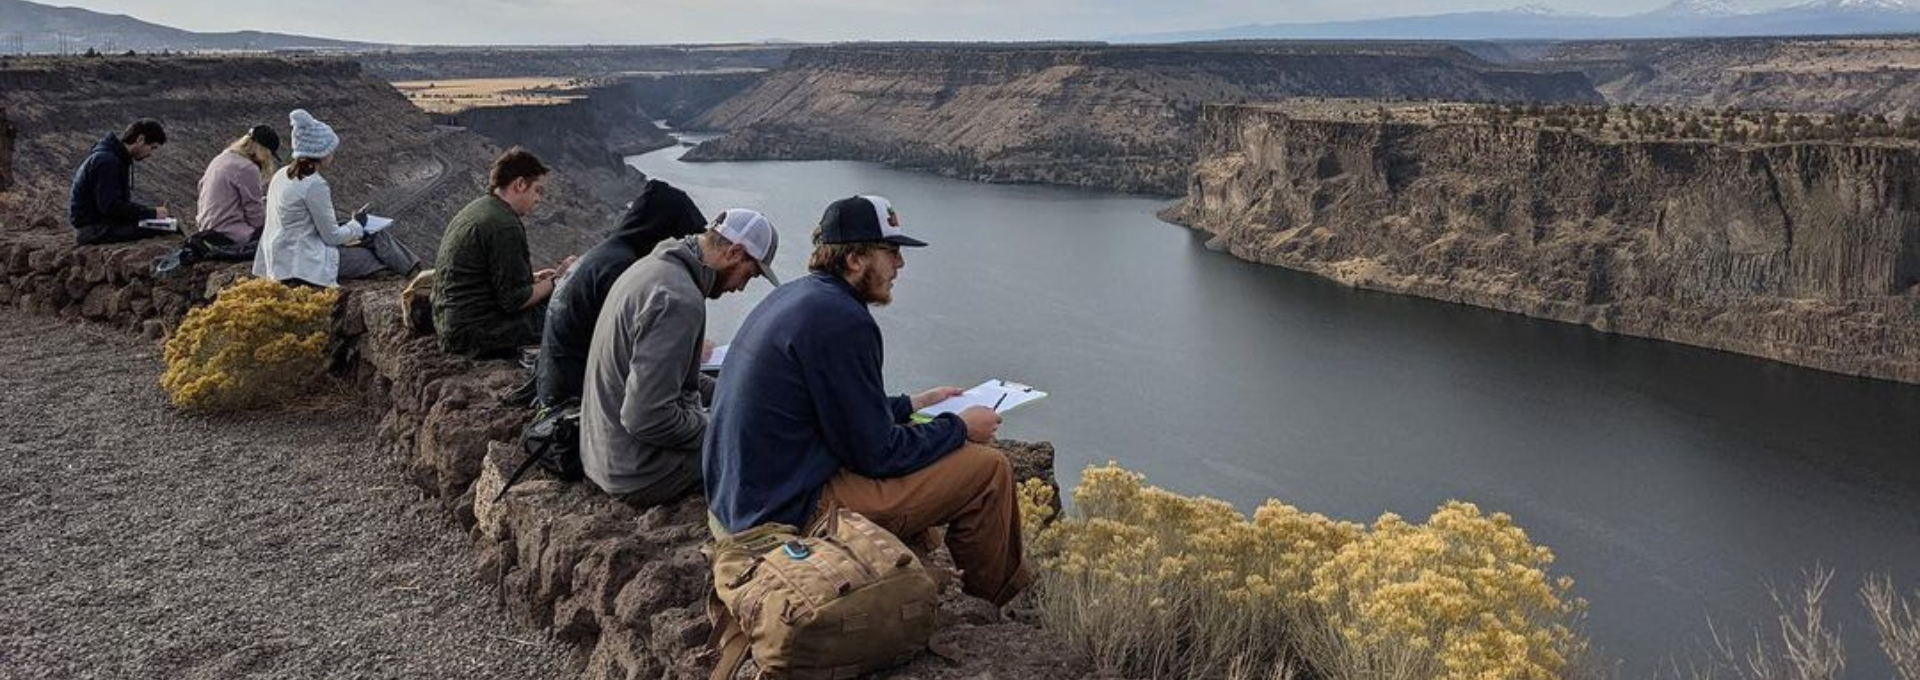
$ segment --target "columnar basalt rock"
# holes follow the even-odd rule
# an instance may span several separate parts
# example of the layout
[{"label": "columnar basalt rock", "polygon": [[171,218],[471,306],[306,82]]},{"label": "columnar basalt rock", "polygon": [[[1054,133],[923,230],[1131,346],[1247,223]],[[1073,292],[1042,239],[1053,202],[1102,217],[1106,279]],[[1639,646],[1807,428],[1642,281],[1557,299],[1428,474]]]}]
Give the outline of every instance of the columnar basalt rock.
[{"label": "columnar basalt rock", "polygon": [[1167,217],[1215,235],[1215,242],[1239,257],[1314,272],[1352,285],[1468,303],[1622,333],[1744,353],[1838,372],[1920,383],[1920,147],[1903,143],[1734,145],[1699,142],[1607,142],[1581,134],[1502,125],[1355,122],[1314,119],[1285,106],[1211,107],[1202,118],[1202,153],[1186,197]]}]

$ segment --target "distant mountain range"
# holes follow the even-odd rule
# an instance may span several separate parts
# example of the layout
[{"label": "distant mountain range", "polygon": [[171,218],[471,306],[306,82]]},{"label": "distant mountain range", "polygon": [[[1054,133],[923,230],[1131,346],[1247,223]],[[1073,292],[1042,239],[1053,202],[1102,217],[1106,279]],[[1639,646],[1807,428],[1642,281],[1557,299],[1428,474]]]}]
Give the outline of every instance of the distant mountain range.
[{"label": "distant mountain range", "polygon": [[1625,16],[1604,16],[1563,12],[1535,4],[1502,10],[1331,22],[1248,25],[1214,30],[1136,35],[1114,38],[1116,42],[1151,43],[1275,39],[1366,39],[1531,40],[1873,34],[1920,33],[1920,8],[1899,0],[1815,0],[1767,11],[1747,11],[1726,0],[1677,0],[1669,5],[1644,13]]},{"label": "distant mountain range", "polygon": [[[1920,33],[1920,4],[1920,0],[1814,0],[1767,11],[1748,11],[1727,0],[1677,0],[1663,7],[1636,15],[1610,16],[1570,13],[1534,4],[1496,11],[1481,11],[1349,21],[1247,25],[1213,30],[1121,36],[1111,40],[1122,43],[1154,43],[1286,39],[1568,40],[1597,39]],[[0,54],[101,52],[331,50],[387,49],[390,45],[256,31],[196,32],[160,25],[127,16],[18,0],[0,0]]]},{"label": "distant mountain range", "polygon": [[155,24],[123,15],[107,14],[78,8],[58,7],[20,0],[0,0],[0,54],[37,53],[83,53],[89,49],[113,53],[128,51],[151,52],[165,50],[284,50],[307,49],[334,50],[379,48],[376,44],[253,31],[214,33],[193,32]]}]

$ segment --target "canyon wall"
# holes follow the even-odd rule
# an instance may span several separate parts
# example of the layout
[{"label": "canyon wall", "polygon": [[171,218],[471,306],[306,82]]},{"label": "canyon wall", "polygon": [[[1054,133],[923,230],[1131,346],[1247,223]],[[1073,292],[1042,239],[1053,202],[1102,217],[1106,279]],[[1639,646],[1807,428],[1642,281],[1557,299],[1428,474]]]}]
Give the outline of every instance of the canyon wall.
[{"label": "canyon wall", "polygon": [[[374,212],[399,219],[394,234],[430,261],[447,220],[467,202],[483,194],[488,167],[501,146],[474,132],[442,128],[386,82],[367,76],[356,63],[341,60],[252,57],[136,57],[56,58],[10,59],[0,69],[0,101],[17,131],[13,164],[15,189],[56,198],[24,202],[65,218],[64,192],[74,170],[95,142],[142,116],[160,119],[170,140],[154,157],[135,166],[135,197],[151,204],[164,203],[191,224],[199,179],[210,159],[256,124],[272,125],[290,148],[288,111],[301,107],[333,126],[342,140],[333,162],[323,173],[332,188],[337,208],[347,213],[369,202]],[[599,200],[562,165],[549,182],[546,197],[529,222],[536,259],[547,260],[583,250],[611,228],[618,205]]]},{"label": "canyon wall", "polygon": [[1578,69],[1588,74],[1600,93],[1611,103],[1820,112],[1850,111],[1893,116],[1920,115],[1920,36],[1854,36],[1846,37],[1688,39],[1627,41],[1578,41],[1537,48],[1532,63],[1547,69]]},{"label": "canyon wall", "polygon": [[603,204],[622,205],[636,197],[647,177],[624,162],[624,157],[674,145],[674,140],[651,123],[650,115],[622,86],[614,85],[570,91],[566,101],[546,104],[483,106],[436,116],[447,123],[468,128],[504,147],[518,145],[530,149],[553,167],[566,169],[571,179],[587,187]]},{"label": "canyon wall", "polygon": [[741,44],[735,45],[674,46],[473,47],[417,48],[355,55],[355,59],[364,63],[370,74],[389,82],[478,78],[533,77],[571,77],[734,69],[761,70],[781,66],[794,46]]},{"label": "canyon wall", "polygon": [[880,161],[972,180],[1053,183],[1168,195],[1184,190],[1199,136],[1194,124],[1203,104],[1309,96],[1510,101],[1599,102],[1600,97],[1579,72],[1549,73],[1503,69],[1457,49],[1441,46],[1292,45],[1131,47],[1085,46],[844,46],[794,51],[786,66],[691,121],[690,127],[731,132],[690,152],[689,160],[840,159]]},{"label": "canyon wall", "polygon": [[1215,244],[1242,258],[1308,271],[1357,286],[1466,303],[1630,334],[1743,353],[1837,372],[1920,383],[1920,148],[1911,145],[1804,143],[1765,146],[1683,142],[1602,142],[1579,134],[1499,125],[1338,122],[1297,117],[1281,106],[1211,107],[1202,118],[1202,152],[1186,198],[1166,216],[1215,235]]},{"label": "canyon wall", "polygon": [[633,102],[655,119],[667,121],[672,126],[683,127],[703,113],[759,83],[768,73],[763,70],[733,70],[694,73],[641,74],[624,78],[622,85]]}]

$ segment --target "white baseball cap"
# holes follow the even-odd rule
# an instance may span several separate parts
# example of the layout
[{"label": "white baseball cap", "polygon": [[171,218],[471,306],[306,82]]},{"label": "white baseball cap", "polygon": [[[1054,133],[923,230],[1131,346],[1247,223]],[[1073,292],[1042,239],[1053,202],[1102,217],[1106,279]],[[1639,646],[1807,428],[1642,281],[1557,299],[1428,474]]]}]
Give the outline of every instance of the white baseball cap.
[{"label": "white baseball cap", "polygon": [[731,242],[741,245],[755,261],[760,273],[775,287],[781,283],[770,267],[778,247],[778,234],[767,218],[756,210],[735,208],[723,211],[717,231]]}]

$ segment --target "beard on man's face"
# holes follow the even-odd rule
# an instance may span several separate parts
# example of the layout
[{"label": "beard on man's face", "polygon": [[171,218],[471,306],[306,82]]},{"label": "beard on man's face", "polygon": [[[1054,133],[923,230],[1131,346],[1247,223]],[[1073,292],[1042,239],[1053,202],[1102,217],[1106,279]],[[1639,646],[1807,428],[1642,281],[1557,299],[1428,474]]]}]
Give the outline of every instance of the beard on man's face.
[{"label": "beard on man's face", "polygon": [[869,268],[863,271],[852,284],[861,301],[871,306],[885,306],[893,300],[887,281],[873,269]]}]

